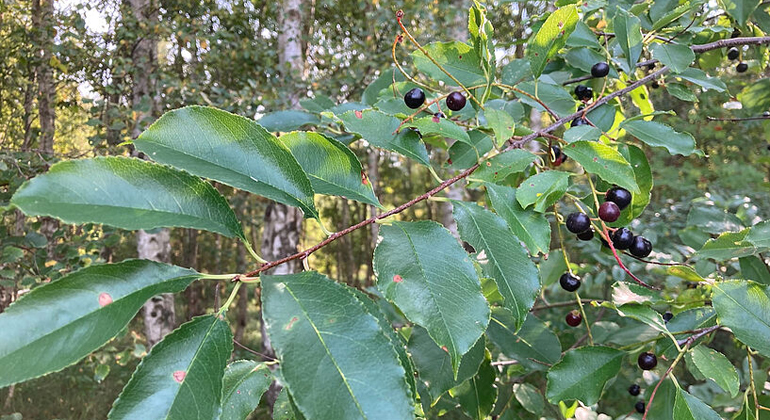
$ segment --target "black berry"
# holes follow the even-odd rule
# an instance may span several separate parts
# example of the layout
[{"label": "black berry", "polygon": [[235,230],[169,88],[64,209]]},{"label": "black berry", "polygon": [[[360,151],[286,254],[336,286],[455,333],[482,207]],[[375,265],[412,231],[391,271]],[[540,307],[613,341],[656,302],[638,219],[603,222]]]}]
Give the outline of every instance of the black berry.
[{"label": "black berry", "polygon": [[658,81],[653,81],[650,86],[651,86],[651,88],[655,89],[659,88],[659,84]]},{"label": "black berry", "polygon": [[654,70],[656,66],[656,63],[651,63],[647,65],[648,70]]},{"label": "black berry", "polygon": [[638,401],[635,405],[635,409],[638,413],[643,414],[645,411],[645,403],[642,401]]},{"label": "black berry", "polygon": [[657,358],[655,354],[648,352],[644,352],[639,355],[638,360],[638,364],[641,369],[646,370],[650,370],[654,369],[657,365]]},{"label": "black berry", "polygon": [[449,94],[446,100],[446,104],[449,109],[453,111],[458,111],[464,108],[466,104],[466,100],[465,96],[461,93],[456,91]]},{"label": "black berry", "polygon": [[593,226],[586,231],[579,234],[577,236],[578,239],[584,241],[589,241],[593,239],[594,237],[595,232],[593,228]]},{"label": "black berry", "polygon": [[551,149],[553,153],[553,165],[555,166],[559,166],[567,160],[568,160],[568,157],[564,154],[562,152],[560,147],[555,145],[551,147]]},{"label": "black berry", "polygon": [[634,239],[634,235],[629,229],[625,228],[616,229],[611,238],[615,248],[621,250],[628,249],[632,244]]},{"label": "black berry", "polygon": [[764,111],[762,115],[764,116],[762,117],[770,117],[770,111]]},{"label": "black berry", "polygon": [[590,218],[586,214],[578,212],[569,214],[566,220],[566,226],[569,231],[577,234],[582,233],[586,231],[591,227]]},{"label": "black berry", "polygon": [[437,112],[433,115],[434,119],[439,119],[444,118],[446,117],[444,113],[440,111],[438,112]]},{"label": "black berry", "polygon": [[670,321],[673,317],[673,314],[669,311],[668,311],[664,313],[662,317],[666,323]]},{"label": "black berry", "polygon": [[728,50],[727,55],[728,59],[732,60],[736,60],[739,56],[739,51],[737,48],[733,47]]},{"label": "black berry", "polygon": [[580,279],[572,274],[567,272],[561,276],[559,281],[561,286],[565,291],[570,292],[574,292],[580,287],[581,283]]},{"label": "black berry", "polygon": [[404,99],[405,104],[410,108],[414,109],[418,108],[424,104],[425,100],[425,94],[422,89],[418,88],[413,88],[405,94]]},{"label": "black berry", "polygon": [[736,71],[739,73],[743,73],[747,71],[748,69],[748,64],[741,62],[736,67]]},{"label": "black berry", "polygon": [[637,384],[632,384],[628,389],[629,394],[633,396],[638,396],[640,393],[640,386]]},{"label": "black berry", "polygon": [[595,64],[594,64],[591,69],[591,75],[594,77],[599,78],[604,77],[608,75],[610,69],[608,64],[604,62],[600,62]]},{"label": "black berry", "polygon": [[647,257],[652,251],[652,246],[649,240],[648,240],[642,236],[635,236],[631,245],[629,248],[630,253],[634,256],[641,258]]},{"label": "black berry", "polygon": [[576,310],[574,310],[567,314],[567,315],[565,319],[566,323],[570,326],[573,327],[579,326],[582,321],[582,315]]},{"label": "black berry", "polygon": [[585,118],[581,117],[574,119],[571,123],[571,127],[575,127],[585,125],[589,124],[588,123],[588,122]]},{"label": "black berry", "polygon": [[578,85],[574,90],[574,92],[578,100],[585,101],[589,100],[593,98],[593,91],[590,87],[583,85]]},{"label": "black berry", "polygon": [[621,210],[625,209],[632,201],[632,194],[627,190],[623,188],[619,187],[613,187],[608,190],[605,195],[605,201],[610,201],[615,203],[618,207]]},{"label": "black berry", "polygon": [[610,201],[606,201],[599,207],[598,214],[600,219],[606,222],[610,223],[615,221],[619,218],[620,214],[620,209],[616,203]]},{"label": "black berry", "polygon": [[741,36],[741,32],[738,28],[734,28],[734,30],[731,35],[731,39],[732,38],[740,37]]}]

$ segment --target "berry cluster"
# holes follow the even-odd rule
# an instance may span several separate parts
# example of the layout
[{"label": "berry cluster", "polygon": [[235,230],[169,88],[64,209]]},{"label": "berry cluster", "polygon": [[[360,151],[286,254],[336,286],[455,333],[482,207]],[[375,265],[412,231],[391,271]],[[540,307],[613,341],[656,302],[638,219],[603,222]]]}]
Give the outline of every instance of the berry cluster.
[{"label": "berry cluster", "polygon": [[[404,97],[404,102],[406,106],[412,109],[416,109],[422,106],[425,102],[426,97],[424,91],[419,88],[413,88],[406,93]],[[447,108],[453,111],[460,111],[466,106],[466,97],[460,92],[454,91],[447,96],[445,101]],[[439,118],[444,117],[443,113],[438,112],[435,116]]]}]

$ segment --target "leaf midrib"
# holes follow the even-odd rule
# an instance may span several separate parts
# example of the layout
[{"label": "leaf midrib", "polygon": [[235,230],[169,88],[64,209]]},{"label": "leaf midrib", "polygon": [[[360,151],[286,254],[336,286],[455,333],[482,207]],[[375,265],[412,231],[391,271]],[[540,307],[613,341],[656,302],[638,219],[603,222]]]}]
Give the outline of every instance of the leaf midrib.
[{"label": "leaf midrib", "polygon": [[510,333],[514,337],[518,339],[525,344],[530,348],[536,353],[544,359],[540,362],[549,363],[545,361],[551,361],[552,359],[543,353],[523,337],[517,334],[512,331],[504,324],[499,320],[493,316],[492,320],[498,323],[502,328]]},{"label": "leaf midrib", "polygon": [[[617,358],[623,355],[615,355],[608,360],[596,369],[593,370],[589,373],[581,376],[584,377],[595,377],[597,372],[598,372],[613,362]],[[567,392],[573,391],[573,387],[578,386],[578,388],[582,388],[586,386],[582,383],[582,379],[579,379],[572,384],[567,387],[562,388],[561,392],[559,392],[559,395],[562,395]]]}]

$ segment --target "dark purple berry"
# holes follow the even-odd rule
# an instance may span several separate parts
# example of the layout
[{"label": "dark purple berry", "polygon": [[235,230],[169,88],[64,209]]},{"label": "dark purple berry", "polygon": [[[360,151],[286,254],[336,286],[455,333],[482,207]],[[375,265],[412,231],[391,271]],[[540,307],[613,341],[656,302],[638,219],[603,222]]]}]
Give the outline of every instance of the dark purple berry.
[{"label": "dark purple berry", "polygon": [[564,154],[562,152],[560,147],[553,145],[555,146],[551,146],[552,154],[553,152],[553,165],[555,166],[559,166],[563,163],[568,160],[568,157]]},{"label": "dark purple berry", "polygon": [[593,98],[593,91],[590,87],[583,85],[578,85],[574,90],[575,96],[576,96],[578,100],[585,101],[589,100]]},{"label": "dark purple berry", "polygon": [[621,250],[628,249],[632,244],[634,239],[634,235],[629,229],[625,228],[616,229],[611,238],[615,248]]},{"label": "dark purple berry", "polygon": [[648,70],[654,70],[656,66],[656,63],[651,63],[647,65]]},{"label": "dark purple berry", "polygon": [[741,36],[741,32],[738,28],[734,28],[734,30],[731,35],[731,39],[732,38],[740,37]]},{"label": "dark purple berry", "polygon": [[456,91],[449,94],[446,99],[446,104],[449,109],[453,111],[459,111],[465,107],[466,103],[466,97],[461,93]]},{"label": "dark purple berry", "polygon": [[629,394],[633,396],[638,396],[640,393],[640,386],[637,384],[632,384],[628,389]]},{"label": "dark purple berry", "polygon": [[618,207],[621,210],[625,209],[632,201],[632,194],[627,190],[623,188],[619,187],[613,187],[608,190],[605,195],[605,201],[610,201],[615,203]]},{"label": "dark purple berry", "polygon": [[656,89],[660,87],[658,86],[660,86],[658,81],[654,81],[650,84],[651,88]]},{"label": "dark purple berry", "polygon": [[748,64],[744,62],[740,62],[736,67],[736,71],[739,73],[743,73],[747,71],[748,69]]},{"label": "dark purple berry", "polygon": [[590,218],[586,214],[578,212],[569,214],[566,220],[566,226],[569,231],[577,234],[582,233],[588,230],[591,226]]},{"label": "dark purple berry", "polygon": [[728,59],[732,60],[736,60],[739,56],[739,51],[737,48],[733,47],[728,50],[727,55]]},{"label": "dark purple berry", "polygon": [[588,123],[588,121],[583,117],[578,117],[571,122],[571,127],[575,127],[585,125],[589,124]]},{"label": "dark purple berry", "polygon": [[615,221],[619,218],[620,214],[620,210],[617,204],[610,201],[606,201],[599,207],[598,214],[601,220],[610,223]]},{"label": "dark purple berry", "polygon": [[574,310],[567,314],[567,315],[565,319],[566,323],[570,326],[573,327],[577,327],[582,321],[582,315],[576,310]]},{"label": "dark purple berry", "polygon": [[664,313],[662,317],[666,323],[670,321],[673,317],[673,314],[669,311],[668,311]]},{"label": "dark purple berry", "polygon": [[414,109],[418,108],[424,104],[425,100],[425,94],[422,89],[418,88],[413,88],[405,94],[404,99],[405,104],[410,108]]},{"label": "dark purple berry", "polygon": [[559,281],[561,286],[565,291],[569,292],[573,292],[577,290],[581,286],[581,282],[579,278],[567,272],[561,276]]},{"label": "dark purple berry", "polygon": [[647,257],[652,251],[652,246],[649,240],[648,240],[642,236],[635,236],[631,245],[629,248],[630,253],[634,256],[641,258]]},{"label": "dark purple berry", "polygon": [[594,237],[595,232],[593,228],[593,226],[586,231],[579,234],[577,236],[578,239],[584,241],[589,241],[593,239]]},{"label": "dark purple berry", "polygon": [[642,401],[638,401],[635,405],[635,409],[638,413],[643,414],[645,411],[645,403]]},{"label": "dark purple berry", "polygon": [[595,64],[594,64],[591,69],[591,75],[596,78],[599,78],[607,76],[609,72],[610,68],[608,64],[604,62],[600,62]]},{"label": "dark purple berry", "polygon": [[641,369],[646,370],[650,370],[654,369],[657,365],[657,358],[655,354],[648,352],[644,352],[639,355],[638,360],[638,364]]}]

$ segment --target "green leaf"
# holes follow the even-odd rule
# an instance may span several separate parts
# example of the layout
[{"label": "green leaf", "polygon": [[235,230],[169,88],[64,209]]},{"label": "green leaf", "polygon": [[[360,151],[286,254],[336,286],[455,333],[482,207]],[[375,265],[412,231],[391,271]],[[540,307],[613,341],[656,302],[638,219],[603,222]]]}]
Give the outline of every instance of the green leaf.
[{"label": "green leaf", "polygon": [[484,420],[491,411],[496,400],[497,394],[497,389],[494,385],[496,378],[496,369],[491,365],[490,354],[486,351],[486,356],[480,366],[477,374],[450,391],[450,394],[458,400],[464,412],[473,419],[478,420]]},{"label": "green leaf", "polygon": [[[592,66],[599,62],[607,62],[607,57],[593,49],[587,48],[575,48],[570,50],[563,56],[569,65],[590,74]],[[613,78],[617,78],[618,74],[614,67],[611,64],[608,77]]]},{"label": "green leaf", "polygon": [[547,254],[549,250],[551,235],[550,224],[543,214],[530,209],[529,210],[522,208],[516,198],[516,189],[511,187],[488,183],[485,186],[492,206],[498,215],[504,219],[515,235],[525,243],[532,255],[540,253]]},{"label": "green leaf", "polygon": [[539,390],[533,386],[527,383],[519,383],[513,385],[513,391],[517,401],[521,404],[524,409],[533,414],[538,415],[542,413],[545,407],[543,397]]},{"label": "green leaf", "polygon": [[[658,0],[653,3],[650,15],[654,23],[652,30],[656,31],[667,26],[681,17],[695,7],[700,5],[704,2],[701,0],[691,1],[686,1],[680,5],[678,5],[678,1],[671,2]],[[654,11],[658,11],[660,13],[655,13],[656,17],[652,17]],[[660,3],[659,8],[655,10],[655,6]]]},{"label": "green leaf", "polygon": [[269,387],[273,380],[273,374],[265,364],[247,360],[239,360],[228,365],[224,373],[223,382],[222,411],[218,418],[226,420],[244,420],[256,409],[262,395]]},{"label": "green leaf", "polygon": [[695,153],[695,139],[688,133],[681,133],[677,132],[671,127],[665,124],[652,121],[646,121],[641,120],[626,120],[620,124],[620,128],[625,130],[631,135],[650,146],[655,147],[663,147],[667,149],[670,154],[679,154],[685,156]]},{"label": "green leaf", "polygon": [[618,144],[618,150],[621,154],[629,163],[633,170],[635,180],[640,189],[640,193],[632,195],[632,203],[626,208],[621,211],[621,215],[617,221],[612,224],[614,226],[626,226],[643,213],[650,201],[653,184],[653,179],[651,169],[645,153],[639,148],[633,145],[625,144]]},{"label": "green leaf", "polygon": [[320,94],[316,93],[316,97],[312,98],[303,99],[299,101],[300,105],[307,110],[314,113],[320,113],[328,110],[336,106],[336,103],[332,99],[327,96]]},{"label": "green leaf", "polygon": [[417,118],[405,124],[404,127],[413,127],[418,129],[422,136],[436,135],[451,138],[466,143],[470,143],[470,139],[466,131],[449,119],[433,117],[429,116],[430,117]]},{"label": "green leaf", "polygon": [[687,225],[697,227],[703,231],[712,234],[719,234],[726,231],[737,232],[744,229],[741,220],[735,215],[715,206],[709,205],[696,205],[691,208],[687,217]]},{"label": "green leaf", "polygon": [[431,399],[431,405],[435,403],[445,392],[472,377],[476,374],[485,356],[484,338],[479,339],[474,345],[462,358],[456,379],[453,371],[451,358],[448,352],[437,346],[423,327],[415,326],[409,338],[407,349],[413,360],[419,375],[419,379],[425,386]]},{"label": "green leaf", "polygon": [[129,260],[116,264],[91,266],[72,273],[56,281],[38,287],[26,294],[0,314],[0,330],[4,336],[0,343],[0,388],[62,369],[76,362],[112,339],[125,327],[148,299],[158,294],[180,292],[201,275],[192,270],[144,260]]},{"label": "green leaf", "polygon": [[574,30],[567,40],[567,45],[574,47],[587,47],[597,49],[601,49],[602,47],[597,40],[596,34],[582,21],[578,20]]},{"label": "green leaf", "polygon": [[677,44],[671,44],[655,43],[650,46],[653,58],[658,60],[666,66],[670,67],[673,73],[678,73],[683,71],[688,68],[691,63],[695,60],[695,53],[687,45]]},{"label": "green leaf", "polygon": [[389,226],[382,226],[380,232],[382,239],[374,253],[374,266],[379,290],[404,313],[409,320],[426,328],[433,340],[441,347],[445,347],[451,357],[453,369],[457,373],[461,356],[467,352],[484,332],[489,321],[490,309],[481,291],[480,281],[470,258],[451,233],[436,222],[429,221],[413,222],[394,222]]},{"label": "green leaf", "polygon": [[313,201],[313,189],[305,172],[286,146],[256,122],[215,108],[192,106],[168,112],[154,123],[134,141],[134,145],[154,161],[174,166],[199,176],[211,179],[282,203],[300,208],[309,217],[318,218]]},{"label": "green leaf", "polygon": [[512,137],[515,129],[515,120],[511,115],[503,110],[493,109],[487,109],[484,113],[488,125],[494,132],[496,143],[499,147],[506,141]]},{"label": "green leaf", "polygon": [[763,260],[756,256],[748,256],[739,259],[740,269],[742,278],[755,281],[762,284],[770,285],[770,270]]},{"label": "green leaf", "polygon": [[532,72],[537,78],[541,75],[549,59],[551,58],[566,44],[567,40],[574,30],[579,18],[576,5],[570,5],[558,9],[550,15],[534,36],[529,40],[525,55],[529,59],[531,66]]},{"label": "green leaf", "polygon": [[509,175],[522,172],[529,167],[529,165],[537,159],[537,156],[530,152],[522,149],[514,149],[501,153],[481,163],[479,168],[470,176],[470,180],[494,183],[497,182],[503,182]]},{"label": "green leaf", "polygon": [[282,376],[298,408],[308,418],[352,419],[357,418],[381,419],[390,418],[411,418],[413,409],[405,379],[405,373],[396,353],[374,317],[365,311],[364,307],[346,287],[316,272],[306,272],[280,276],[262,276],[264,315],[267,332],[280,362]]},{"label": "green leaf", "polygon": [[665,86],[669,94],[683,101],[694,102],[699,102],[698,97],[686,86],[682,84],[678,83],[667,83]]},{"label": "green leaf", "polygon": [[483,156],[490,151],[493,147],[492,139],[487,135],[480,131],[476,130],[472,130],[468,132],[471,143],[456,142],[451,145],[448,152],[451,160],[451,168],[466,169],[472,166]]},{"label": "green leaf", "polygon": [[570,143],[578,141],[597,141],[601,137],[602,133],[598,128],[588,125],[578,126],[569,128],[564,134],[564,140]]},{"label": "green leaf", "polygon": [[90,159],[63,161],[52,166],[48,172],[37,176],[20,187],[10,202],[28,215],[50,216],[71,224],[94,222],[131,230],[144,229],[148,230],[160,227],[184,227],[211,231],[230,237],[244,237],[241,226],[225,199],[209,184],[190,174],[168,167],[141,160],[118,157],[99,157]]},{"label": "green leaf", "polygon": [[675,420],[721,420],[722,418],[707,405],[697,398],[680,388],[677,391],[673,412]]},{"label": "green leaf", "polygon": [[514,59],[505,66],[503,67],[501,77],[502,83],[509,85],[516,85],[523,81],[523,80],[531,78],[532,74],[529,61],[524,59]]},{"label": "green leaf", "polygon": [[735,19],[738,26],[742,27],[747,23],[749,18],[760,2],[759,0],[719,0],[723,8],[731,17]]},{"label": "green leaf", "polygon": [[507,356],[520,362],[525,368],[535,370],[546,370],[547,366],[555,364],[561,357],[561,345],[558,338],[547,326],[543,321],[531,314],[526,319],[521,329],[516,333],[515,329],[516,321],[509,311],[495,306],[492,312],[492,318],[487,333],[491,341]]},{"label": "green leaf", "polygon": [[[543,103],[552,111],[560,117],[563,117],[574,113],[576,109],[576,103],[571,94],[560,86],[539,81],[540,82],[525,82],[518,85],[519,89],[537,98]],[[516,94],[522,102],[533,107],[538,110],[546,112],[545,108],[537,101],[526,95],[517,92]]]},{"label": "green leaf", "polygon": [[364,91],[362,97],[362,101],[366,104],[372,106],[380,99],[380,93],[385,89],[390,87],[394,83],[403,82],[405,78],[402,73],[393,68],[382,72],[379,77],[367,86]]},{"label": "green leaf", "polygon": [[308,174],[312,187],[316,193],[341,196],[354,200],[380,207],[382,207],[374,194],[371,184],[366,176],[361,164],[355,154],[345,145],[335,140],[320,134],[311,132],[293,132],[282,136],[278,139],[290,149],[304,171]]},{"label": "green leaf", "polygon": [[[423,46],[427,53],[455,78],[466,87],[486,83],[486,78],[481,66],[481,59],[470,45],[457,41],[450,42],[435,42]],[[411,53],[415,65],[419,71],[434,80],[443,82],[451,86],[458,85],[418,49]]]},{"label": "green leaf", "polygon": [[273,408],[273,420],[305,420],[305,418],[299,411],[295,404],[292,400],[288,390],[289,389],[283,388],[280,391]]},{"label": "green leaf", "polygon": [[376,110],[367,110],[363,111],[349,111],[339,116],[343,122],[347,131],[360,135],[365,140],[375,146],[402,154],[426,166],[430,165],[427,151],[418,134],[411,130],[405,129],[395,133],[401,123],[399,119]]},{"label": "green leaf", "polygon": [[108,415],[108,419],[125,419],[148,418],[189,420],[193,419],[210,420],[218,414],[222,397],[223,377],[225,368],[232,351],[232,334],[226,322],[213,314],[196,318],[181,326],[159,342],[141,362],[117,399]]},{"label": "green leaf", "polygon": [[538,272],[518,239],[509,228],[505,220],[474,203],[452,200],[454,217],[457,223],[461,239],[472,245],[476,251],[477,259],[485,276],[494,279],[503,298],[503,307],[511,311],[515,320],[514,329],[518,330],[524,322],[539,293],[540,287]]},{"label": "green leaf", "polygon": [[738,395],[740,384],[738,374],[735,368],[727,358],[723,354],[704,345],[699,345],[690,350],[690,357],[688,366],[693,367],[703,376],[714,381],[720,388],[729,393],[732,398]]},{"label": "green leaf", "polygon": [[578,162],[587,172],[596,174],[606,182],[617,185],[637,194],[641,192],[635,180],[633,169],[626,159],[615,149],[602,143],[585,141],[576,141],[562,148],[563,153]]},{"label": "green leaf", "polygon": [[548,401],[555,404],[562,400],[578,399],[586,405],[592,405],[597,403],[607,381],[615,377],[618,373],[625,353],[615,349],[599,346],[583,347],[566,352],[562,360],[548,371],[547,378],[547,390],[546,394]]},{"label": "green leaf", "polygon": [[641,30],[641,22],[638,17],[631,14],[624,10],[619,6],[617,6],[613,24],[617,41],[624,54],[625,59],[624,66],[627,73],[635,69],[638,60],[641,54],[643,46],[643,40]]},{"label": "green leaf", "polygon": [[519,203],[524,209],[535,203],[534,210],[540,213],[542,213],[562,197],[568,186],[569,173],[560,171],[551,170],[540,173],[528,178],[520,184],[516,194],[516,198]]},{"label": "green leaf", "polygon": [[628,303],[616,308],[618,312],[621,316],[628,317],[642,322],[660,332],[668,332],[665,322],[660,314],[648,306],[634,303]]},{"label": "green leaf", "polygon": [[744,257],[767,251],[770,247],[770,221],[764,221],[738,232],[725,232],[716,238],[708,240],[698,252],[701,257],[710,258],[720,261]]},{"label": "green leaf", "polygon": [[762,112],[765,110],[770,109],[770,78],[763,78],[747,85],[737,96],[744,108],[751,112]]},{"label": "green leaf", "polygon": [[710,89],[715,90],[718,92],[724,92],[727,88],[724,82],[718,78],[709,76],[702,70],[691,67],[677,74],[676,77],[689,81],[700,86],[705,89]]},{"label": "green leaf", "polygon": [[749,281],[737,280],[733,281],[718,281],[713,286],[713,305],[717,313],[719,324],[730,328],[737,339],[758,351],[765,356],[770,356],[770,286],[764,285]]},{"label": "green leaf", "polygon": [[274,112],[267,113],[258,120],[258,123],[268,131],[273,132],[286,132],[298,130],[305,126],[312,126],[320,124],[321,120],[318,116],[311,113],[299,110],[282,110]]}]

